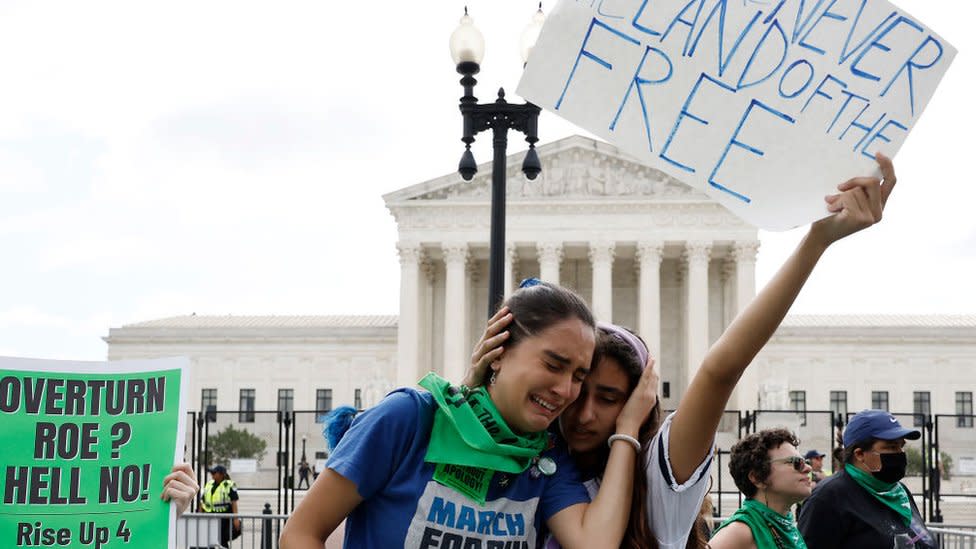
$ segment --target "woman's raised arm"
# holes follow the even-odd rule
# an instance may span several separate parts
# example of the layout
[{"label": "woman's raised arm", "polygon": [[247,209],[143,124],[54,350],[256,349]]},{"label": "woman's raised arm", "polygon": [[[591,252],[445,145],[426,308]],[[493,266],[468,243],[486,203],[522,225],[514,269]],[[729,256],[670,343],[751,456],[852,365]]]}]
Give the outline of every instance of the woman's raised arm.
[{"label": "woman's raised arm", "polygon": [[834,242],[881,221],[884,206],[897,181],[891,160],[879,153],[875,156],[881,168],[883,179],[867,177],[854,178],[838,186],[839,193],[825,197],[828,211],[835,214],[815,222],[797,248],[766,286],[732,323],[709,350],[681,400],[670,430],[669,456],[675,478],[678,483],[686,482],[709,451],[721,416],[735,386],[745,369],[777,329],[825,250]]}]

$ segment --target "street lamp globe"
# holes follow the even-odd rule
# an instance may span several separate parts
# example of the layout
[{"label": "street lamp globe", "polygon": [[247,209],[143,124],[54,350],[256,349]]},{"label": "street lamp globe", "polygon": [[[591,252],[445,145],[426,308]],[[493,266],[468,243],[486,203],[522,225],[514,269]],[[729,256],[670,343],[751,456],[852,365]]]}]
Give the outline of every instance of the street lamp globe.
[{"label": "street lamp globe", "polygon": [[473,63],[479,66],[483,60],[485,49],[485,43],[483,35],[474,25],[473,19],[467,14],[467,10],[465,6],[465,13],[460,20],[459,25],[451,35],[449,43],[452,59],[455,65],[459,66],[463,63]]},{"label": "street lamp globe", "polygon": [[530,23],[526,26],[521,35],[519,44],[521,56],[523,63],[527,63],[530,53],[538,38],[543,25],[545,21],[545,16],[541,8],[541,1],[538,10],[533,15]]},{"label": "street lamp globe", "polygon": [[[476,134],[491,129],[493,154],[490,199],[489,280],[489,318],[493,315],[502,301],[504,294],[505,213],[507,166],[506,150],[508,130],[514,130],[525,134],[529,147],[523,163],[523,172],[528,179],[533,179],[541,172],[541,164],[533,146],[538,141],[537,122],[541,109],[530,103],[519,104],[507,102],[503,88],[499,88],[497,101],[481,104],[473,94],[477,81],[474,76],[479,71],[484,52],[484,40],[465,9],[465,13],[450,39],[451,54],[458,73],[462,75],[460,82],[465,92],[459,102],[459,109],[462,115],[462,141],[466,146],[457,170],[464,180],[470,181],[477,172],[477,164],[471,151]],[[538,34],[538,30],[544,19],[540,9],[533,19],[533,23],[524,33],[520,44],[523,56],[527,56]]]}]

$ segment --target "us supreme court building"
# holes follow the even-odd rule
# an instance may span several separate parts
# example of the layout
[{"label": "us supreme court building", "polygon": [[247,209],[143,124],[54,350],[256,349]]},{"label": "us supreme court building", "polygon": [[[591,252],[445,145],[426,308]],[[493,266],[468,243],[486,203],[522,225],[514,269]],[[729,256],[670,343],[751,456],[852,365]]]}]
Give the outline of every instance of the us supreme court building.
[{"label": "us supreme court building", "polygon": [[[342,403],[369,408],[394,387],[413,384],[429,370],[460,381],[474,344],[483,331],[487,308],[490,164],[484,164],[470,183],[453,173],[389,193],[383,198],[399,229],[395,252],[400,260],[400,315],[394,316],[274,316],[185,316],[147,320],[109,329],[108,359],[190,356],[194,367],[190,383],[191,409],[243,410],[327,410]],[[708,347],[755,294],[758,232],[698,191],[654,169],[640,164],[610,144],[574,135],[537,148],[544,168],[538,179],[529,182],[520,171],[523,152],[508,157],[508,206],[505,287],[510,291],[523,278],[533,276],[570,287],[586,298],[597,318],[638,330],[659,361],[665,409],[674,409]],[[780,410],[798,427],[808,411],[854,412],[872,407],[905,413],[972,414],[976,377],[976,316],[790,315],[750,367],[728,406],[734,410]],[[957,451],[956,468],[966,456],[976,457],[976,436]],[[971,421],[958,423],[962,438],[976,433]],[[813,443],[829,447],[826,437]],[[310,428],[309,439],[321,437]]]}]

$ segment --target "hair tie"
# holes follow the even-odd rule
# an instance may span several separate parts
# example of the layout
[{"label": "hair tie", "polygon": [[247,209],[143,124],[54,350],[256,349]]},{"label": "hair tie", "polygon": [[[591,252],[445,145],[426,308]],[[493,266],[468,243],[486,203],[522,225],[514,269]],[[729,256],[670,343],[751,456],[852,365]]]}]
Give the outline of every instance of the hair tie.
[{"label": "hair tie", "polygon": [[539,278],[535,277],[530,277],[522,280],[519,285],[519,288],[527,288],[539,285],[543,283]]}]

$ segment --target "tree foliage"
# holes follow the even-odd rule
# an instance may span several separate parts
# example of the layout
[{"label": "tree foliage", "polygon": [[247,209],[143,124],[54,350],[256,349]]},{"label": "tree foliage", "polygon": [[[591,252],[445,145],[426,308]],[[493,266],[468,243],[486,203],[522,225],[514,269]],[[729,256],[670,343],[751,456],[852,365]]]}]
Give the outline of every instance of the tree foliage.
[{"label": "tree foliage", "polygon": [[[920,449],[908,445],[905,449],[908,463],[907,468],[907,476],[921,476],[923,471],[922,468],[922,455]],[[942,467],[941,475],[944,480],[949,480],[951,468],[953,463],[952,456],[944,451],[940,451],[940,459]]]},{"label": "tree foliage", "polygon": [[208,466],[212,466],[218,464],[228,466],[231,459],[259,459],[267,447],[267,442],[261,438],[251,433],[246,428],[235,429],[233,425],[228,425],[226,428],[216,434],[209,436],[208,441],[208,451],[210,458]]}]

